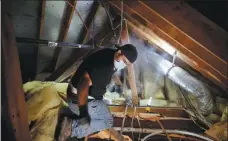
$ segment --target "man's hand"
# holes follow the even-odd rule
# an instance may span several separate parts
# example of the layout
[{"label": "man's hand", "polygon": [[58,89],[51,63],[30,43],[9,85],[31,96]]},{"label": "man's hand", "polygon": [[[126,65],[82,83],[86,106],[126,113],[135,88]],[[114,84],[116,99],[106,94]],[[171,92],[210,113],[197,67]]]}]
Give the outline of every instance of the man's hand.
[{"label": "man's hand", "polygon": [[123,135],[123,137],[122,141],[132,141],[132,140],[129,136],[125,135]]},{"label": "man's hand", "polygon": [[78,119],[78,123],[80,126],[89,127],[90,123],[90,118],[88,117],[85,117]]},{"label": "man's hand", "polygon": [[88,112],[87,105],[81,105],[83,106],[79,106],[79,110],[80,112],[78,123],[79,121],[79,125],[83,125],[87,126],[88,125],[89,127],[90,120]]},{"label": "man's hand", "polygon": [[[101,131],[98,133],[97,134],[98,137],[102,139],[109,139],[111,136],[111,140],[118,141],[132,141],[132,140],[129,136],[125,135],[122,135],[121,137],[120,133],[112,128],[111,128],[109,129],[108,129]],[[96,137],[95,135],[94,137]]]}]

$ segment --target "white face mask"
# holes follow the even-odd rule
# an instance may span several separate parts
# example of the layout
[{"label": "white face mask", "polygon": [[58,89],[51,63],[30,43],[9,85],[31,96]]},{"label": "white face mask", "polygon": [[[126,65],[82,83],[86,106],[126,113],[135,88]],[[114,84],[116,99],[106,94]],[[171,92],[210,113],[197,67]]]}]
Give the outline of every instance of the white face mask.
[{"label": "white face mask", "polygon": [[126,67],[126,64],[122,61],[124,60],[118,61],[115,60],[114,63],[115,68],[118,70],[120,70]]}]

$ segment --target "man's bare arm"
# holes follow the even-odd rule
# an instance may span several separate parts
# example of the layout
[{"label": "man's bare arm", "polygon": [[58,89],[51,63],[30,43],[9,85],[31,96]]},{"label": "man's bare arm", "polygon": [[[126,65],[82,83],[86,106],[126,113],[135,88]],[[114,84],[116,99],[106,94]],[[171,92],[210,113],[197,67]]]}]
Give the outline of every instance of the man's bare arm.
[{"label": "man's bare arm", "polygon": [[92,82],[88,73],[86,72],[81,78],[79,82],[77,87],[78,105],[81,106],[85,105],[87,104],[87,100],[88,96],[89,88],[92,84]]}]

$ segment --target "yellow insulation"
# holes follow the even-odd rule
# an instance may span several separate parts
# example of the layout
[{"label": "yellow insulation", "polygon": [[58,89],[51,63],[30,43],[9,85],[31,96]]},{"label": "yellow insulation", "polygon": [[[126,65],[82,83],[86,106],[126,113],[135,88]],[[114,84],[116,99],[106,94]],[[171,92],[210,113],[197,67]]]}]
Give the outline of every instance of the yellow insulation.
[{"label": "yellow insulation", "polygon": [[[68,83],[43,82],[37,81],[33,81],[25,84],[23,86],[24,91],[28,110],[28,122],[30,125],[33,121],[34,123],[30,131],[31,140],[34,141],[52,141],[54,140],[55,132],[58,121],[59,113],[60,109],[64,106],[67,106],[67,104],[62,98],[66,99],[66,92],[68,84]],[[161,95],[162,90],[159,90],[155,96],[155,98],[161,98],[160,100],[158,99],[151,99],[154,101],[150,102],[155,105],[153,106],[158,106],[158,105],[162,107],[164,106],[177,107],[176,103],[169,103],[168,101],[162,100],[163,98]],[[220,121],[224,121],[227,119],[228,115],[228,106],[226,105],[225,104],[225,108],[222,108],[223,112],[222,119],[221,117]],[[214,122],[218,122],[220,117],[220,116],[215,115],[211,115],[207,117],[213,121],[214,119]],[[114,96],[113,94],[109,96],[107,92],[106,95],[108,99],[117,100],[121,100],[116,97],[112,98]],[[140,101],[141,105],[143,103],[147,104],[149,99],[145,99]]]},{"label": "yellow insulation", "polygon": [[59,111],[62,106],[66,105],[66,102],[60,97],[66,97],[66,91],[68,84],[66,83],[44,82],[34,81],[33,82],[29,82],[23,85],[23,87],[25,94],[28,111],[28,120],[29,118],[28,124],[35,120],[34,124],[30,130],[30,134],[31,138],[32,141],[53,141],[58,120]]}]

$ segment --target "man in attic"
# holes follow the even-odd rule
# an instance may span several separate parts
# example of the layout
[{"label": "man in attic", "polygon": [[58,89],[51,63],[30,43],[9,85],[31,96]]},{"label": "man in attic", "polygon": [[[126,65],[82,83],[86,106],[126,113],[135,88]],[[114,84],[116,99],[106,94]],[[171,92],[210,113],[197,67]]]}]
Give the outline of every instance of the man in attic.
[{"label": "man in attic", "polygon": [[86,136],[95,132],[100,131],[112,127],[113,123],[113,119],[111,114],[107,106],[102,99],[104,94],[105,94],[107,85],[110,83],[112,76],[115,72],[124,68],[128,65],[134,62],[137,58],[137,51],[135,47],[131,44],[127,44],[115,49],[111,49],[109,48],[103,49],[92,54],[85,59],[79,67],[70,82],[67,91],[67,100],[70,110],[75,114],[75,118],[68,118],[63,121],[63,125],[69,125],[67,126],[63,126],[62,131],[69,131],[69,133],[59,137],[64,137],[60,140],[66,140],[64,139],[70,136],[73,137],[82,138]]}]

